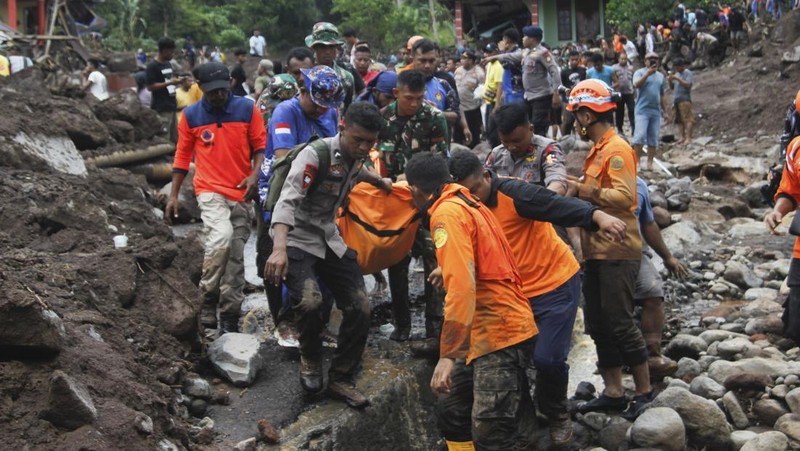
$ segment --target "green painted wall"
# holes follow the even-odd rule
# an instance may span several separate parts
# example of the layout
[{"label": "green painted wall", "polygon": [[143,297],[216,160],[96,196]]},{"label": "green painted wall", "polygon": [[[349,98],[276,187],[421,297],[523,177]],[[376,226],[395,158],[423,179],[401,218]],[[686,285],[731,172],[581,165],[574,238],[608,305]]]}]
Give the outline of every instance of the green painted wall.
[{"label": "green painted wall", "polygon": [[[544,33],[544,41],[549,45],[559,45],[568,42],[575,42],[577,38],[576,24],[576,0],[572,0],[572,38],[568,41],[562,41],[558,40],[557,18],[556,11],[556,0],[538,0],[539,10],[539,17],[540,25],[543,29]],[[599,6],[600,26],[601,32],[605,35],[605,21],[604,0],[596,0]]]}]

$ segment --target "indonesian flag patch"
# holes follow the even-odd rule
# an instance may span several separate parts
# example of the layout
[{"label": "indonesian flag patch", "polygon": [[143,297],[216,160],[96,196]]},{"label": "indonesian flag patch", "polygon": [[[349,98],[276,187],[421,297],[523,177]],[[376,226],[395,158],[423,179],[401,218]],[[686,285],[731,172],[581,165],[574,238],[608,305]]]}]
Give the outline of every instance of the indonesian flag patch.
[{"label": "indonesian flag patch", "polygon": [[289,123],[277,123],[275,126],[275,134],[291,134],[291,130],[290,125]]},{"label": "indonesian flag patch", "polygon": [[317,167],[307,163],[304,170],[303,177],[302,189],[304,190],[308,188],[313,182],[317,172]]}]

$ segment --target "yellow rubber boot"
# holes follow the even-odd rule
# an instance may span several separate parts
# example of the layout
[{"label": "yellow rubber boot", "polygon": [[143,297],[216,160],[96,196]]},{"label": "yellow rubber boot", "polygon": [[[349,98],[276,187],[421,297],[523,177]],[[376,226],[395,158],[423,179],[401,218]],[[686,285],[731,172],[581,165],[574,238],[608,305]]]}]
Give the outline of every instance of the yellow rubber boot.
[{"label": "yellow rubber boot", "polygon": [[462,442],[458,442],[446,441],[448,451],[475,451],[474,445],[472,441]]}]

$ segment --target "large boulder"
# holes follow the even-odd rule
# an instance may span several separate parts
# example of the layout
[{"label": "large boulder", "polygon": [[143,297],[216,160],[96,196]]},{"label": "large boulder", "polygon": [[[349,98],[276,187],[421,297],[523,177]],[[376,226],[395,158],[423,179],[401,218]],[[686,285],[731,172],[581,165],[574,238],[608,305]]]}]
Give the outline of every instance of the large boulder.
[{"label": "large boulder", "polygon": [[649,408],[641,415],[636,420],[631,428],[630,435],[634,444],[644,448],[651,448],[663,450],[679,451],[685,448],[686,432],[683,422],[679,414],[673,409],[663,407]]},{"label": "large boulder", "polygon": [[725,415],[719,408],[716,403],[679,388],[666,388],[651,404],[651,408],[658,407],[667,407],[676,411],[683,421],[690,442],[711,449],[727,449],[731,444],[730,438],[731,428],[726,419]]},{"label": "large boulder", "polygon": [[733,391],[728,391],[722,398],[722,402],[725,409],[733,422],[734,426],[738,429],[743,429],[749,427],[749,420],[741,404]]},{"label": "large boulder", "polygon": [[791,440],[795,442],[800,442],[800,415],[791,413],[787,413],[779,418],[774,425],[774,429],[783,433]]},{"label": "large boulder", "polygon": [[672,359],[679,360],[684,357],[695,359],[699,358],[701,352],[705,352],[708,347],[708,343],[700,337],[686,334],[677,334],[665,348],[664,353]]},{"label": "large boulder", "polygon": [[96,103],[93,107],[94,113],[99,120],[107,124],[112,124],[117,123],[112,121],[121,121],[129,123],[133,126],[134,138],[137,141],[150,139],[161,131],[161,123],[158,114],[154,111],[142,105],[135,91],[129,89],[125,89],[103,101]]},{"label": "large boulder", "polygon": [[770,399],[760,399],[753,404],[753,414],[764,424],[770,426],[774,425],[777,420],[789,412],[778,400]]},{"label": "large boulder", "polygon": [[744,289],[760,287],[764,281],[757,277],[753,271],[744,264],[735,260],[731,260],[727,262],[725,271],[723,275],[724,279]]},{"label": "large boulder", "polygon": [[253,382],[262,364],[259,354],[260,343],[257,337],[251,335],[236,333],[226,333],[213,342],[208,349],[208,356],[215,370],[237,386],[247,386]]},{"label": "large boulder", "polygon": [[97,418],[97,411],[87,389],[77,381],[62,371],[56,370],[51,377],[48,404],[48,409],[43,413],[42,417],[57,426],[72,430],[87,424],[93,423]]},{"label": "large boulder", "polygon": [[758,435],[744,444],[740,451],[778,451],[787,449],[789,444],[788,438],[783,433],[776,431],[768,431]]},{"label": "large boulder", "polygon": [[713,399],[715,400],[720,398],[725,394],[726,388],[707,376],[698,376],[691,381],[690,388],[690,392],[707,399]]},{"label": "large boulder", "polygon": [[709,367],[708,376],[729,388],[726,378],[735,374],[746,373],[752,374],[751,378],[758,378],[762,380],[764,376],[778,377],[790,374],[800,374],[800,362],[786,362],[778,360],[759,357],[755,357],[732,362],[721,360],[713,362]]},{"label": "large boulder", "polygon": [[20,290],[11,290],[5,293],[8,297],[5,301],[0,301],[0,360],[11,358],[27,358],[50,357],[60,352],[64,344],[66,337],[64,326],[60,317],[35,298],[35,294]]}]

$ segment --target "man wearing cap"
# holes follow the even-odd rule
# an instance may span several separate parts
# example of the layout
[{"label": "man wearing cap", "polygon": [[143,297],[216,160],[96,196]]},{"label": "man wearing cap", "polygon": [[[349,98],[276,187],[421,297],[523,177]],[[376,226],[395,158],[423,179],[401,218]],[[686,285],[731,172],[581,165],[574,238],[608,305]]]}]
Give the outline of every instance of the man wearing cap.
[{"label": "man wearing cap", "polygon": [[634,119],[635,125],[634,130],[633,147],[639,160],[644,154],[644,145],[647,145],[647,162],[642,168],[646,170],[652,167],[653,162],[658,152],[658,147],[662,114],[666,116],[668,109],[668,103],[666,93],[668,82],[666,78],[658,69],[660,59],[657,53],[651,52],[646,54],[645,61],[646,67],[640,69],[635,72],[633,78],[633,86],[637,91]]},{"label": "man wearing cap", "polygon": [[[272,164],[275,159],[283,156],[296,145],[309,141],[312,137],[327,138],[336,135],[339,118],[337,111],[344,97],[344,91],[339,78],[332,68],[325,66],[316,66],[310,69],[300,69],[305,82],[300,89],[300,95],[289,100],[281,102],[274,110],[269,122],[264,162],[258,176],[259,197],[262,203],[267,199]],[[265,284],[269,306],[275,323],[279,342],[292,342],[296,336],[292,319],[285,315],[289,305],[284,303],[280,288]],[[263,225],[259,229],[257,244],[257,267],[263,270],[273,247],[273,242],[269,235],[270,224],[272,216],[270,212],[262,212]]]},{"label": "man wearing cap", "polygon": [[396,86],[398,76],[396,72],[385,71],[380,73],[368,83],[365,92],[358,100],[374,103],[380,110],[395,101],[394,90]]},{"label": "man wearing cap", "polygon": [[522,80],[525,91],[524,98],[528,105],[530,118],[534,126],[534,131],[537,135],[546,136],[550,123],[550,113],[552,108],[560,108],[561,102],[558,89],[561,80],[559,66],[548,49],[541,45],[543,30],[537,26],[530,25],[523,28],[523,52],[509,53],[495,57],[502,62],[522,62]]},{"label": "man wearing cap", "polygon": [[312,33],[305,38],[306,45],[314,51],[315,55],[316,64],[327,66],[333,69],[340,79],[345,92],[344,103],[341,111],[345,111],[350,104],[354,101],[357,93],[354,75],[348,70],[336,63],[336,59],[338,55],[340,47],[344,42],[341,38],[338,30],[336,26],[327,22],[318,22],[313,26]]},{"label": "man wearing cap", "polygon": [[[321,333],[324,327],[322,313],[323,299],[318,279],[333,293],[337,305],[343,314],[338,343],[330,366],[328,394],[356,408],[365,407],[370,402],[354,385],[355,374],[361,364],[370,324],[370,308],[364,281],[353,250],[349,249],[339,234],[335,220],[336,213],[356,183],[366,181],[391,192],[391,183],[365,168],[363,162],[377,139],[382,123],[379,111],[374,105],[364,102],[356,102],[348,109],[338,135],[315,141],[301,151],[290,168],[272,217],[273,250],[265,266],[265,279],[277,286],[284,282],[288,288],[293,310],[297,314],[300,333],[300,382],[305,392],[318,393],[323,389]],[[322,177],[320,152],[324,145],[330,157],[330,165]],[[342,94],[337,95],[324,101],[339,100]],[[309,188],[320,178],[313,193]]]},{"label": "man wearing cap", "polygon": [[206,239],[202,274],[199,287],[203,297],[201,323],[214,328],[217,324],[216,311],[219,307],[220,333],[236,332],[245,283],[243,257],[244,246],[250,234],[250,207],[246,201],[256,194],[258,171],[262,163],[266,137],[262,117],[251,100],[230,94],[230,72],[222,63],[206,63],[196,69],[199,83],[204,95],[202,100],[186,108],[178,130],[179,137],[173,166],[172,189],[165,211],[165,218],[168,223],[177,215],[179,207],[178,194],[193,158],[195,163],[194,188],[204,225],[208,231]]},{"label": "man wearing cap", "polygon": [[268,59],[262,59],[259,63],[257,74],[254,84],[254,99],[260,99],[262,94],[272,81],[274,76],[274,63]]}]

